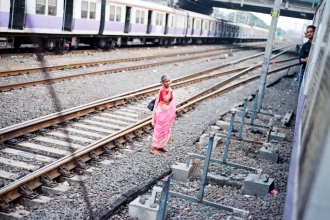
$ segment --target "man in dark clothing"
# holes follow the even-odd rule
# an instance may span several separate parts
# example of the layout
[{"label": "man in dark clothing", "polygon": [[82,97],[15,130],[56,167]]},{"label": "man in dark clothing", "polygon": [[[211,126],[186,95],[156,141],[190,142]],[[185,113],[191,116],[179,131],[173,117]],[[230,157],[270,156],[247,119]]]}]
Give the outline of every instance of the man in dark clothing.
[{"label": "man in dark clothing", "polygon": [[298,86],[298,92],[300,92],[300,90],[303,79],[306,66],[306,65],[308,61],[309,52],[312,44],[311,45],[314,35],[314,34],[316,27],[312,25],[309,25],[307,28],[305,35],[309,40],[301,47],[299,55],[299,62],[302,64],[300,73],[299,77]]}]

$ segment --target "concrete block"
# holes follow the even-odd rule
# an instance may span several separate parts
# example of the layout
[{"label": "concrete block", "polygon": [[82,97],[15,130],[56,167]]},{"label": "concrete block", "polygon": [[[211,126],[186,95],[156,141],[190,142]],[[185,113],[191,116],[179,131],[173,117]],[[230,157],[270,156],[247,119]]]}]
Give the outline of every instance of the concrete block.
[{"label": "concrete block", "polygon": [[0,212],[0,219],[7,220],[11,220],[26,219],[26,215],[27,216],[31,213],[25,210],[16,210],[15,212],[5,213]]},{"label": "concrete block", "polygon": [[289,123],[290,120],[293,114],[293,112],[294,111],[290,110],[288,111],[287,111],[283,119],[282,118],[282,122],[284,125]]},{"label": "concrete block", "polygon": [[228,131],[230,127],[230,123],[229,122],[221,121],[223,120],[218,120],[216,123],[216,125],[220,127],[222,129]]},{"label": "concrete block", "polygon": [[65,180],[70,183],[76,183],[86,180],[87,177],[82,175],[76,175],[70,178],[64,177]]},{"label": "concrete block", "polygon": [[187,182],[189,181],[189,177],[193,169],[192,165],[188,165],[190,166],[188,168],[185,163],[179,163],[175,165],[174,165],[171,167],[173,175],[173,179],[182,182]]},{"label": "concrete block", "polygon": [[[273,140],[278,141],[282,141],[286,138],[285,134],[277,132],[276,130],[275,132],[271,132],[270,136],[269,141]],[[269,136],[269,131],[268,134]]]},{"label": "concrete block", "polygon": [[269,149],[263,146],[264,147],[260,148],[258,157],[260,158],[258,159],[262,159],[271,161],[275,163],[277,163],[278,162],[279,154],[272,153],[271,149]]},{"label": "concrete block", "polygon": [[155,201],[157,194],[161,194],[162,190],[162,188],[160,187],[155,187],[157,186],[153,187],[152,194],[150,200],[151,203],[155,203],[156,199]]},{"label": "concrete block", "polygon": [[243,193],[246,194],[251,195],[264,196],[268,194],[274,187],[274,180],[273,178],[269,178],[267,182],[263,182],[261,178],[258,178],[258,175],[254,174],[250,174],[245,178],[243,186]]},{"label": "concrete block", "polygon": [[282,127],[284,127],[285,124],[284,123],[282,120],[282,116],[280,115],[274,115],[274,116],[270,118],[269,122],[269,126]]},{"label": "concrete block", "polygon": [[[243,111],[240,110],[236,108],[232,108],[234,109],[231,109],[231,111],[235,111],[236,112],[235,115],[235,119],[237,120],[242,118]],[[252,114],[251,113],[249,109],[246,109],[245,117],[251,117]]]},{"label": "concrete block", "polygon": [[47,194],[60,194],[65,192],[69,190],[70,188],[71,187],[66,185],[60,184],[59,185],[53,188],[48,187],[44,186],[41,187],[42,191]]},{"label": "concrete block", "polygon": [[138,198],[132,201],[129,205],[129,216],[132,218],[136,218],[140,220],[156,220],[157,213],[159,209],[159,205],[157,203],[155,208],[151,208],[150,205],[152,204],[150,200],[146,200],[144,204],[142,204],[139,202],[140,198],[139,196]]},{"label": "concrete block", "polygon": [[40,197],[31,200],[26,198],[22,198],[21,200],[23,205],[26,206],[33,207],[37,206],[41,204],[44,204],[50,201],[51,200],[52,200],[51,198],[44,196],[38,196]]},{"label": "concrete block", "polygon": [[[199,143],[200,147],[206,147],[206,146],[209,142],[209,136],[210,138],[209,134],[203,134],[200,136]],[[213,149],[220,143],[221,137],[219,136],[215,136],[213,142]]]}]

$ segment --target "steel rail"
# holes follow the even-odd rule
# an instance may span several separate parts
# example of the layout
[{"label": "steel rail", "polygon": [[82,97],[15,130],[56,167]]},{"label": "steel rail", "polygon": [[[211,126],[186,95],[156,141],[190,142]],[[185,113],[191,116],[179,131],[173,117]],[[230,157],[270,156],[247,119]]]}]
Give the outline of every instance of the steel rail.
[{"label": "steel rail", "polygon": [[[59,51],[40,51],[32,52],[12,53],[0,53],[0,57],[2,58],[11,57],[26,57],[33,56],[37,54],[41,54],[49,56],[63,55],[68,54],[76,54],[96,52],[111,52],[111,49],[77,49],[79,50]],[[257,49],[263,46],[265,46],[265,44],[260,44],[258,45],[232,45],[232,47],[237,48],[237,47],[248,48],[252,48]],[[127,47],[121,48],[116,48],[116,50],[134,50],[132,51],[139,49],[139,47],[134,47],[134,46],[131,48]],[[218,46],[218,44],[215,45]],[[152,44],[151,47],[153,47]],[[171,49],[171,47],[168,48]]]},{"label": "steel rail", "polygon": [[[81,158],[82,161],[86,163],[92,159],[89,155],[89,152],[94,151],[98,155],[104,153],[101,147],[106,146],[112,148],[116,146],[111,142],[115,140],[120,139],[125,140],[122,138],[126,135],[131,135],[135,138],[134,132],[138,130],[142,131],[145,126],[150,127],[151,121],[151,117],[148,117],[130,126],[104,138],[93,143],[77,151],[54,162],[6,186],[0,190],[0,196],[8,203],[20,197],[19,187],[25,184],[27,184],[32,190],[42,185],[43,184],[40,179],[40,176],[47,174],[52,179],[54,179],[61,175],[58,168],[64,165],[70,170],[71,170],[77,167],[74,161],[77,158]],[[234,88],[258,78],[260,74],[255,75],[247,78],[233,84],[234,85],[229,85],[215,91],[213,87],[207,90],[211,93],[201,96],[203,97],[196,98],[188,103],[180,103],[177,107],[177,112],[179,115],[187,111],[193,107],[197,103]],[[269,72],[270,74],[287,68],[294,65],[299,65],[297,64],[292,64],[273,70]],[[237,74],[231,78],[235,79],[240,76]]]},{"label": "steel rail", "polygon": [[[41,80],[31,81],[6,85],[0,86],[0,91],[8,91],[21,88],[26,88],[32,86],[40,85],[45,84],[49,84],[66,80],[78,77],[94,75],[101,74],[117,73],[118,72],[129,71],[139,69],[147,68],[151,67],[164,65],[173,63],[182,62],[195,59],[203,58],[206,56],[204,55],[200,56],[197,56],[180,59],[165,61],[154,63],[145,64],[132,66],[109,69],[97,71],[85,73],[75,74],[58,77],[50,78]],[[216,55],[212,54],[208,56],[214,56]],[[222,52],[225,53],[227,52]]]},{"label": "steel rail", "polygon": [[[76,74],[58,77],[51,78],[40,80],[35,81],[31,81],[20,83],[6,85],[0,86],[0,91],[9,91],[15,89],[23,88],[44,84],[49,84],[78,77],[85,76],[100,74],[106,74],[132,70],[145,68],[169,64],[171,63],[182,62],[194,59],[204,58],[206,56],[194,56],[196,57],[192,57],[180,59],[161,62],[148,64],[139,65],[119,68],[104,70],[86,73]],[[253,56],[249,56],[248,59],[258,56],[262,55],[264,53],[261,53]],[[279,48],[273,50],[278,50],[287,47],[287,46]],[[228,51],[226,52],[222,52],[217,54],[217,55],[227,53]],[[238,62],[245,60],[247,59],[245,58],[238,60]],[[229,62],[228,65],[234,64],[236,62]],[[49,67],[45,67],[44,71],[47,71]],[[39,69],[43,69],[41,68],[36,68]],[[81,64],[78,65],[82,66]],[[212,56],[214,55],[209,55]],[[94,63],[96,62],[91,62]]]},{"label": "steel rail", "polygon": [[[33,73],[46,71],[59,70],[78,68],[85,66],[87,67],[96,66],[100,64],[104,65],[108,64],[126,62],[143,60],[147,60],[160,58],[167,57],[171,57],[179,55],[193,54],[197,54],[215,51],[219,51],[219,49],[212,49],[210,50],[202,50],[194,52],[178,53],[164,54],[148,56],[136,57],[128,58],[116,59],[112,59],[100,61],[95,61],[79,63],[64,64],[64,65],[49,66],[34,68],[24,69],[5,71],[1,71],[0,73],[0,77],[8,76],[21,75],[19,74]],[[224,51],[222,52],[224,53],[230,51],[228,50]]]},{"label": "steel rail", "polygon": [[[30,52],[12,53],[0,53],[0,57],[2,58],[11,57],[29,57],[33,56],[37,54],[41,54],[49,56],[56,55],[64,55],[70,53],[75,54],[79,54],[87,52],[102,52],[102,50],[92,49],[88,49],[84,50],[79,50],[65,51],[61,51],[55,52],[57,51],[50,52],[52,51]],[[32,47],[31,49],[33,49]]]},{"label": "steel rail", "polygon": [[[22,135],[26,133],[32,132],[37,130],[43,128],[79,117],[98,110],[102,110],[106,108],[124,104],[128,101],[134,99],[138,99],[156,93],[158,88],[160,84],[156,84],[151,86],[129,92],[115,96],[72,108],[55,113],[35,119],[20,123],[15,125],[0,129],[0,141],[5,141],[11,138],[14,138]],[[190,76],[181,77],[173,80],[173,88],[180,87],[182,84],[174,84],[178,82],[188,83],[192,83],[192,81],[185,82],[188,80],[196,78],[196,80],[202,80],[204,76],[197,77],[200,74],[213,71],[221,67],[227,66],[241,61],[248,58],[244,58],[222,65],[189,75]],[[222,72],[214,76],[218,76],[222,74],[230,73],[234,71],[238,71],[247,67],[243,67]],[[263,53],[258,54],[252,56],[258,56],[262,54]],[[212,76],[205,76],[207,78]],[[281,54],[285,52],[279,53]]]}]

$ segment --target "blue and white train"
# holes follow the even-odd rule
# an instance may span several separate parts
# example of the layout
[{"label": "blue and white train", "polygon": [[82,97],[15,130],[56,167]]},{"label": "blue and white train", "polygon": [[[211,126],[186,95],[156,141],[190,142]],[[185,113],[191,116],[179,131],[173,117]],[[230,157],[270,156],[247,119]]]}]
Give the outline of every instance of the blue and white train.
[{"label": "blue and white train", "polygon": [[17,48],[22,44],[37,44],[44,49],[65,48],[76,48],[80,45],[86,44],[101,48],[125,45],[136,38],[145,43],[162,44],[215,43],[223,41],[231,42],[238,41],[265,41],[268,36],[268,30],[249,26],[250,25],[232,23],[205,15],[193,12],[177,9],[140,0],[0,0],[0,40],[8,47]]}]

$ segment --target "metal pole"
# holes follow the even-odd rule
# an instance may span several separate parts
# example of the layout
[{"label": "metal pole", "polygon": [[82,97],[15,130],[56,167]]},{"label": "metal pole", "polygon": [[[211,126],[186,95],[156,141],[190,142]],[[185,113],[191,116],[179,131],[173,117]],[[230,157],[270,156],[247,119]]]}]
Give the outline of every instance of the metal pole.
[{"label": "metal pole", "polygon": [[242,119],[240,127],[239,136],[239,138],[242,138],[243,127],[244,125],[244,121],[246,113],[247,103],[247,99],[245,99],[244,102],[244,107],[242,115]]},{"label": "metal pole", "polygon": [[13,0],[12,10],[11,21],[11,29],[13,29],[13,21],[15,6],[15,0]]},{"label": "metal pole", "polygon": [[223,157],[223,161],[225,164],[227,156],[228,152],[228,150],[230,142],[231,134],[233,129],[235,114],[237,112],[234,111],[233,113],[232,111],[232,115],[230,125],[230,129],[229,127],[226,143],[226,145]]},{"label": "metal pole", "polygon": [[209,166],[212,150],[213,146],[214,134],[211,134],[209,140],[207,152],[205,160],[205,162],[202,177],[199,193],[197,200],[200,202],[203,200],[203,197],[205,185],[207,177],[207,174]]},{"label": "metal pole", "polygon": [[66,5],[67,0],[65,0],[64,3],[64,7],[63,18],[64,16],[62,27],[62,31],[64,31],[65,24],[66,20],[66,9],[67,3]]},{"label": "metal pole", "polygon": [[251,123],[252,125],[254,122],[255,116],[256,106],[258,98],[258,90],[256,90],[255,100],[254,101],[252,114]]},{"label": "metal pole", "polygon": [[275,0],[274,7],[271,12],[272,19],[270,28],[266,47],[264,57],[259,84],[259,93],[257,105],[258,112],[261,110],[262,106],[262,100],[264,96],[264,93],[268,70],[270,57],[272,52],[272,47],[276,30],[277,24],[278,19],[280,11],[280,7],[282,2],[282,0]]},{"label": "metal pole", "polygon": [[162,188],[162,192],[160,200],[159,209],[157,213],[156,220],[165,220],[167,201],[170,189],[170,183],[172,176],[173,178],[173,174],[172,172],[169,176],[162,180],[163,181]]}]

